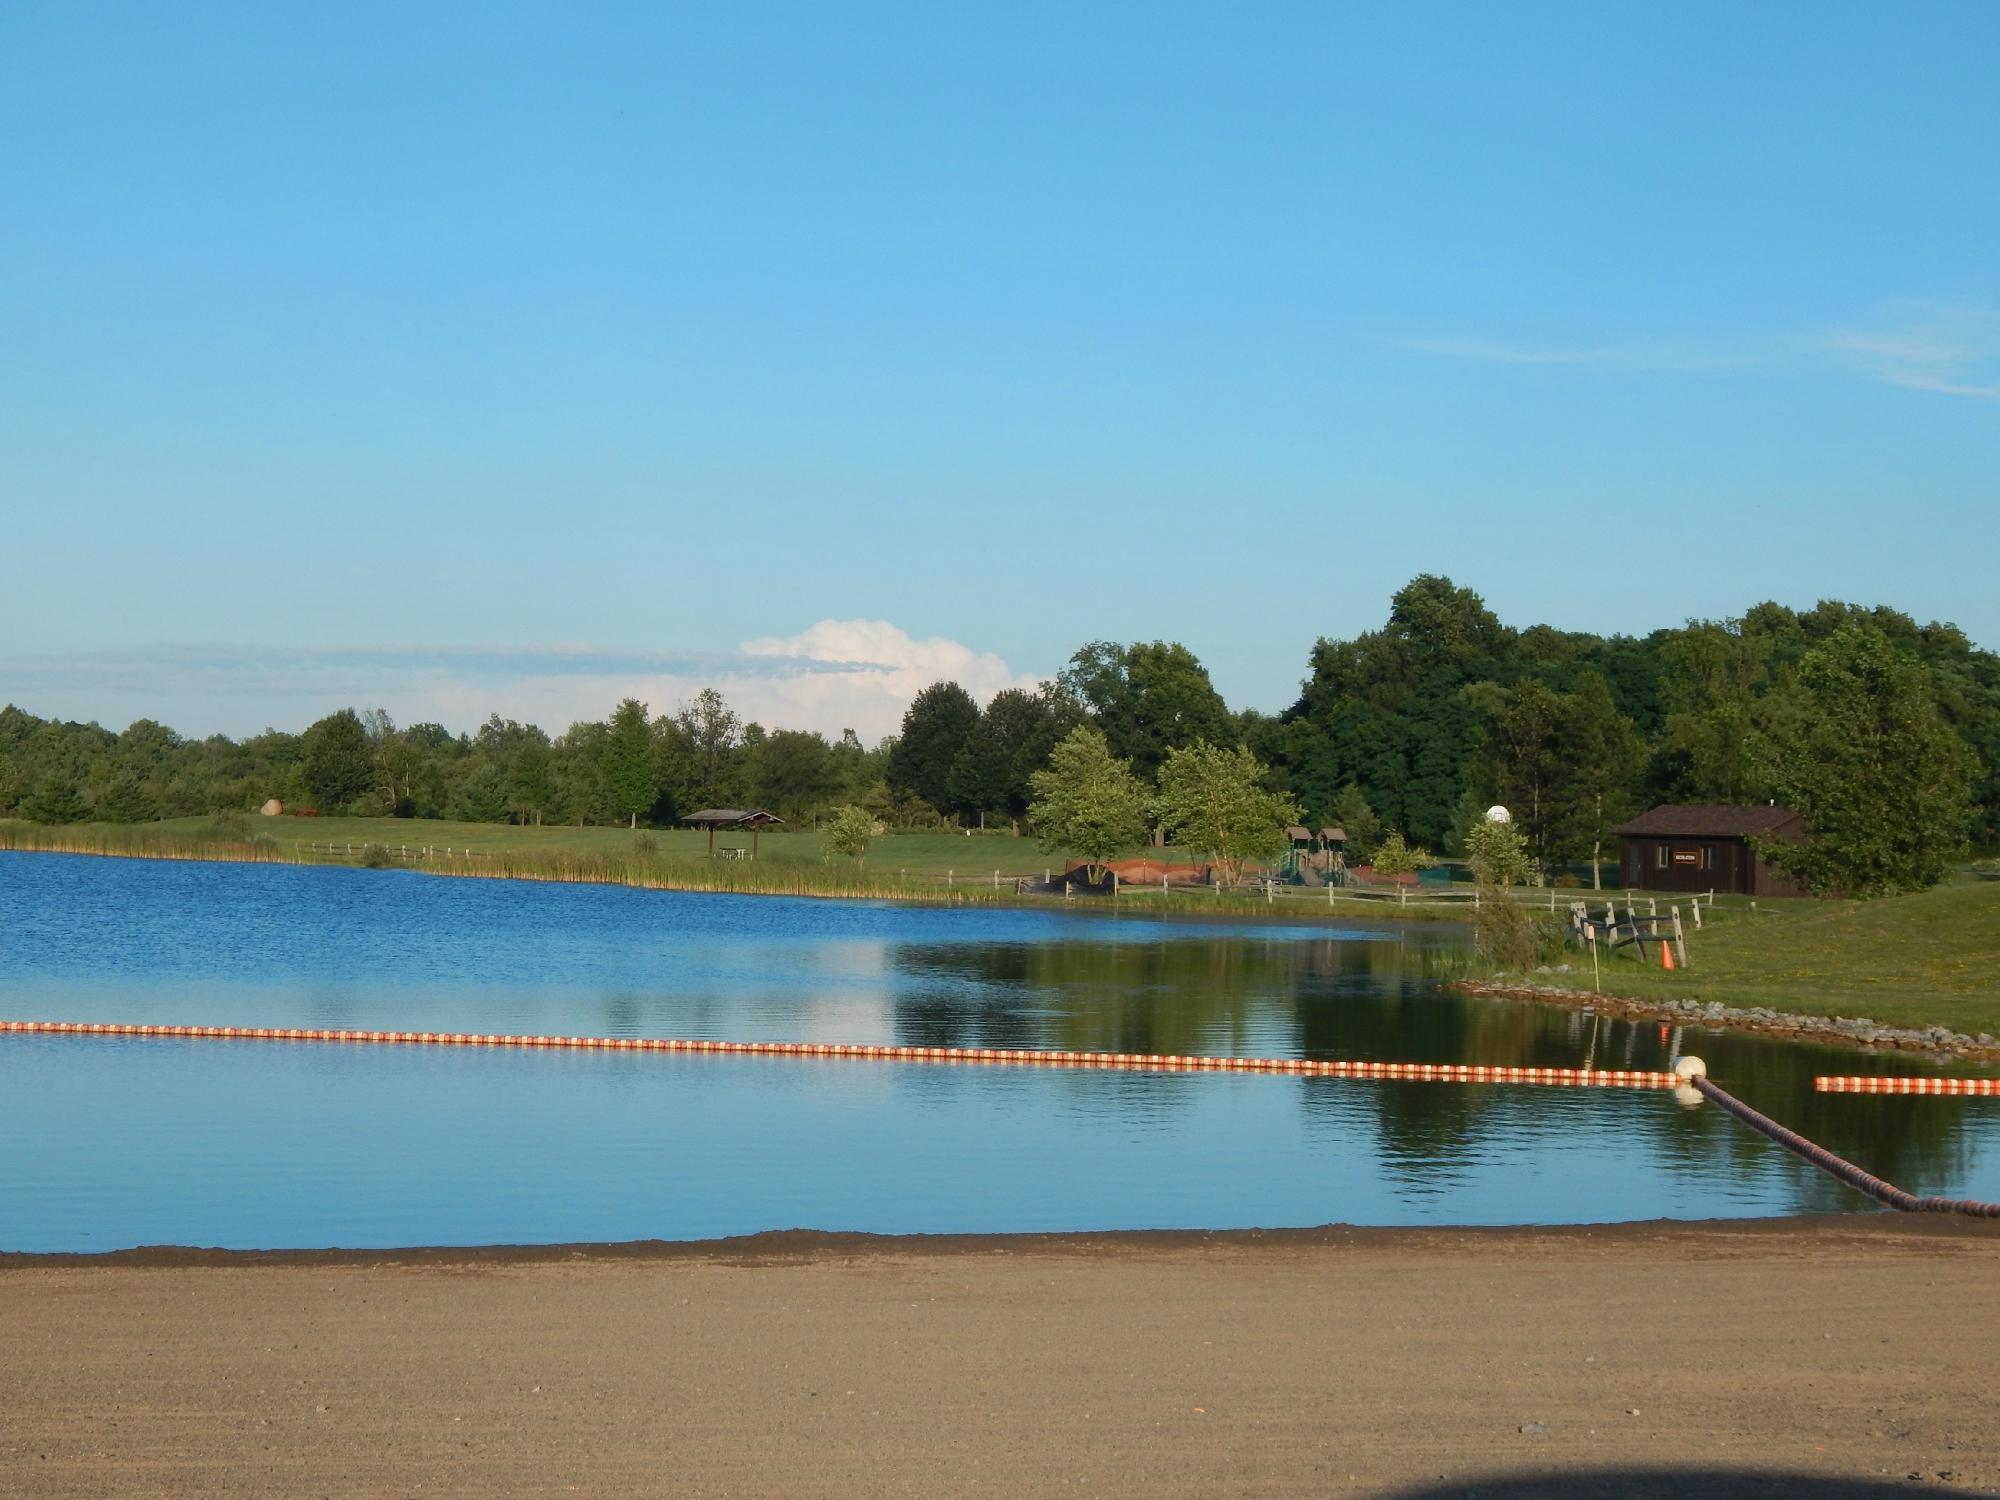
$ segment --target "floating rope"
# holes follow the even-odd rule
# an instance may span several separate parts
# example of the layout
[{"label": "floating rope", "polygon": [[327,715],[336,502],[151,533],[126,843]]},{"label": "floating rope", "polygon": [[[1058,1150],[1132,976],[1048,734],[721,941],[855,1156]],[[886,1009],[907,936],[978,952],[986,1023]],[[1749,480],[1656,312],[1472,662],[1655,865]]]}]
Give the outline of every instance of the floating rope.
[{"label": "floating rope", "polygon": [[612,1051],[1022,1066],[1174,1072],[1272,1073],[1299,1076],[1402,1081],[1638,1089],[1675,1087],[1680,1081],[1673,1073],[1643,1071],[1437,1063],[1412,1063],[1041,1050],[624,1037],[561,1036],[0,1020],[0,1033],[410,1045]]},{"label": "floating rope", "polygon": [[2000,1096],[2000,1078],[1961,1078],[1887,1075],[1883,1076],[1819,1076],[1814,1078],[1814,1088],[1820,1092],[1913,1095]]},{"label": "floating rope", "polygon": [[1946,1213],[2000,1219],[2000,1203],[1916,1196],[1873,1175],[1785,1127],[1738,1100],[1708,1080],[1702,1072],[1692,1072],[1687,1079],[1696,1090],[1753,1129],[1875,1201],[1903,1212]]}]

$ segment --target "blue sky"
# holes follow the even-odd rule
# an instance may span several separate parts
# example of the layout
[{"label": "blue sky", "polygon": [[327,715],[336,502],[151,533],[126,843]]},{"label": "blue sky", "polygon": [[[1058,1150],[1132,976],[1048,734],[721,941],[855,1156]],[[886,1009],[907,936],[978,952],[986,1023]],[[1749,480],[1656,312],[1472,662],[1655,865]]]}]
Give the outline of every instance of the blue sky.
[{"label": "blue sky", "polygon": [[1451,573],[1513,622],[1635,632],[1772,598],[1885,601],[2000,646],[2000,89],[2000,6],[1968,5],[1079,7],[143,6],[25,3],[0,14],[0,505],[10,566],[0,598],[0,699],[115,724],[147,712],[192,731],[298,724],[352,698],[384,701],[402,717],[601,714],[626,686],[656,702],[720,679],[758,715],[878,730],[925,671],[963,669],[986,689],[1051,672],[1086,639],[1180,638],[1205,659],[1232,704],[1279,709],[1294,695],[1311,639],[1379,624],[1390,592],[1419,570]]}]

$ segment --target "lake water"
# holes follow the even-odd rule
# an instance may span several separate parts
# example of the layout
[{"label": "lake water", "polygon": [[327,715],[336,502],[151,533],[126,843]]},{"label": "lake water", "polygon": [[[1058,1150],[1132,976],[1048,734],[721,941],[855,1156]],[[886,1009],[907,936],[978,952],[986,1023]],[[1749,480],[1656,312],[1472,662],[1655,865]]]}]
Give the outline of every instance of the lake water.
[{"label": "lake water", "polygon": [[[0,1035],[0,1250],[97,1250],[160,1243],[262,1248],[694,1238],[790,1227],[897,1232],[1591,1221],[1870,1209],[1870,1205],[1708,1107],[1686,1110],[1662,1093],[672,1056]],[[13,1018],[925,1044],[1659,1068],[1670,1058],[1672,1034],[1546,1007],[1453,998],[1437,986],[1460,936],[1437,926],[1382,930],[1196,923],[1063,911],[961,910],[428,877],[412,872],[157,862],[0,852],[0,1016]],[[1909,1190],[2000,1197],[2000,1101],[1814,1095],[1814,1071],[1922,1071],[1919,1061],[1693,1032],[1683,1040],[1726,1088]]]}]

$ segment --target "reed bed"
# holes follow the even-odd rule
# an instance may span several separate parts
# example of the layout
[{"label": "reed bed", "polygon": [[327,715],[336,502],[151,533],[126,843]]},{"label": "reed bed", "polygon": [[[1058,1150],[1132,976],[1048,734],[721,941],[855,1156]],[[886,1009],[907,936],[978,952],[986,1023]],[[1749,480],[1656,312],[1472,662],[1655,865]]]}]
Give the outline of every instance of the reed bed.
[{"label": "reed bed", "polygon": [[29,852],[48,852],[145,859],[292,864],[319,862],[297,850],[220,822],[212,829],[160,829],[147,825],[77,828],[21,822],[0,822],[0,849]]}]

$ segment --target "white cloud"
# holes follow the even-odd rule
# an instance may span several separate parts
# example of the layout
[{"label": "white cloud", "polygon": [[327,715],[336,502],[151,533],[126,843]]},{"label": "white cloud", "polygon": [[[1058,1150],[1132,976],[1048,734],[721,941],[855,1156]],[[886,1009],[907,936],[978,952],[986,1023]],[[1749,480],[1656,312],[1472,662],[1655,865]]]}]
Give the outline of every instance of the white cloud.
[{"label": "white cloud", "polygon": [[2000,311],[1970,306],[1897,304],[1860,326],[1829,330],[1814,339],[1815,346],[1871,378],[1903,388],[2000,401]]},{"label": "white cloud", "polygon": [[595,650],[568,646],[527,648],[446,647],[290,648],[171,646],[0,659],[0,698],[42,715],[96,720],[115,728],[141,717],[155,718],[187,733],[250,733],[268,725],[295,730],[339,706],[383,706],[400,723],[437,721],[454,730],[474,728],[492,712],[559,732],[579,719],[602,719],[621,698],[637,697],[657,713],[671,711],[709,686],[721,692],[741,718],[773,728],[815,729],[832,737],[851,727],[868,743],[895,731],[913,695],[937,680],[956,680],[982,703],[1006,687],[1035,688],[1041,679],[1016,672],[1000,657],[947,638],[916,639],[889,622],[823,620],[794,636],[749,640],[735,653],[702,654]]},{"label": "white cloud", "polygon": [[1544,346],[1473,339],[1437,339],[1411,343],[1415,350],[1456,358],[1509,365],[1590,368],[1645,373],[1703,374],[1758,369],[1838,369],[1872,381],[1906,389],[1985,400],[2000,400],[2000,311],[1976,306],[1903,302],[1886,305],[1854,324],[1731,340],[1666,340],[1576,347]]}]

